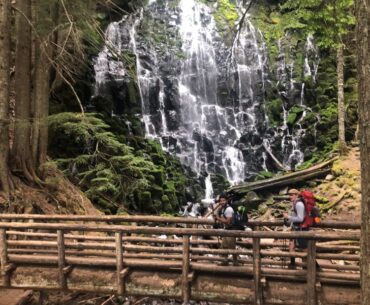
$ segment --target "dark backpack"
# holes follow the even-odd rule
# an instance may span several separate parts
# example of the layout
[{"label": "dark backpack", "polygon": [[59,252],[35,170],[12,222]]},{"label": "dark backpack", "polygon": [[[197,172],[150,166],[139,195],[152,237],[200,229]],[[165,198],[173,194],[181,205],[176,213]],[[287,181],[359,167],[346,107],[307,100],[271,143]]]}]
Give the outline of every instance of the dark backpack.
[{"label": "dark backpack", "polygon": [[307,190],[302,190],[299,194],[305,206],[305,216],[303,221],[300,225],[301,228],[308,228],[312,226],[321,222],[321,216],[320,211],[317,205],[316,204],[315,196],[314,195],[311,191]]},{"label": "dark backpack", "polygon": [[234,214],[233,218],[232,227],[234,230],[244,230],[244,229],[248,222],[248,216],[246,208],[243,206],[239,206],[234,208]]}]

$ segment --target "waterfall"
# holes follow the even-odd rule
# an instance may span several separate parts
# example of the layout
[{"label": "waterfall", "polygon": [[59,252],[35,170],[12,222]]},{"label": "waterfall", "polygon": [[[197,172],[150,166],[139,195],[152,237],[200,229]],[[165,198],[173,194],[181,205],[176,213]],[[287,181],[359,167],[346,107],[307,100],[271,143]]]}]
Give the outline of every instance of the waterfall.
[{"label": "waterfall", "polygon": [[[302,108],[302,112],[294,127],[290,129],[287,122],[289,111],[283,101],[282,105],[283,117],[283,124],[280,128],[282,138],[281,142],[282,154],[284,157],[283,164],[289,168],[293,169],[304,162],[304,153],[301,147],[301,139],[305,136],[306,130],[302,127],[302,123],[307,114],[307,111],[313,111],[306,105],[305,96],[305,90],[306,86],[305,79],[310,77],[315,83],[320,59],[316,48],[313,41],[313,36],[309,35],[306,40],[304,51],[303,76],[304,78],[300,86],[299,98],[299,102],[298,106]],[[279,93],[283,100],[285,101],[290,98],[294,93],[296,85],[293,78],[294,70],[294,60],[286,56],[282,47],[281,40],[278,40],[278,46],[279,54],[277,64],[277,71],[276,71],[278,83]],[[291,52],[286,53],[291,54]]]},{"label": "waterfall", "polygon": [[[235,88],[238,96],[237,101],[237,109],[235,109],[235,115],[237,123],[238,133],[242,135],[246,133],[250,135],[251,142],[243,144],[248,145],[247,155],[252,155],[261,162],[257,167],[249,163],[244,162],[240,153],[233,148],[226,150],[226,154],[231,155],[239,156],[233,163],[238,165],[234,167],[239,169],[244,172],[251,172],[266,169],[265,158],[262,139],[264,138],[265,131],[268,127],[268,119],[264,108],[265,96],[266,77],[268,68],[267,63],[267,52],[262,33],[254,27],[247,15],[235,38],[232,49],[231,58],[234,69],[236,84]],[[240,1],[239,5],[240,15],[242,15],[242,5]]]},{"label": "waterfall", "polygon": [[125,65],[123,63],[119,58],[119,54],[121,54],[121,50],[122,42],[121,37],[120,22],[114,22],[109,25],[105,33],[105,43],[103,49],[95,60],[94,62],[95,80],[95,86],[93,91],[94,96],[100,94],[103,86],[108,79],[108,75],[112,75],[117,79],[121,79],[127,76]]},{"label": "waterfall", "polygon": [[[304,161],[301,140],[305,133],[302,122],[309,110],[305,100],[306,82],[298,83],[294,79],[295,70],[294,59],[289,57],[293,50],[287,50],[278,42],[279,53],[276,72],[278,93],[282,100],[282,123],[276,127],[270,126],[265,107],[267,90],[272,84],[266,46],[262,33],[253,25],[248,14],[230,47],[220,35],[210,6],[198,0],[180,0],[176,2],[150,0],[146,8],[109,25],[105,34],[105,46],[96,59],[94,64],[96,81],[94,95],[104,95],[108,89],[107,83],[115,82],[114,90],[129,90],[121,84],[132,80],[119,55],[129,52],[136,63],[137,81],[141,98],[135,102],[141,106],[141,117],[147,137],[157,140],[167,152],[178,157],[183,164],[190,167],[201,177],[205,179],[206,197],[212,196],[211,174],[220,174],[227,178],[231,184],[237,184],[256,175],[259,171],[272,169],[283,158],[283,165],[292,168]],[[302,76],[316,80],[319,58],[312,37],[308,36],[305,46],[305,55]],[[288,119],[293,105],[303,109],[294,126],[289,126]],[[127,94],[116,94],[112,95],[117,110],[126,107]],[[131,133],[131,124],[126,118],[125,123]],[[241,1],[237,1],[241,13]],[[276,152],[279,157],[272,161]]]}]

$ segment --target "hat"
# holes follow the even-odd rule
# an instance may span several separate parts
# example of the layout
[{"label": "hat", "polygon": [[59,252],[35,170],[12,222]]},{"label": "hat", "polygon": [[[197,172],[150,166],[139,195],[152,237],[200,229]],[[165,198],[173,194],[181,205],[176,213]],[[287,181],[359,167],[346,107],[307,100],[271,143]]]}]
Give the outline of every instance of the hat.
[{"label": "hat", "polygon": [[288,192],[288,194],[297,194],[298,196],[299,192],[297,189],[290,189]]}]

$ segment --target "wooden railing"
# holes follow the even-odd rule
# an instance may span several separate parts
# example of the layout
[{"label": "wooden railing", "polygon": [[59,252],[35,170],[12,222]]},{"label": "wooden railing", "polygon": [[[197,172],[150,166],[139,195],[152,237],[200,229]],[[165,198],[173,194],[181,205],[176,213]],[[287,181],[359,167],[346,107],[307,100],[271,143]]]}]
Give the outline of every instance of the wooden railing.
[{"label": "wooden railing", "polygon": [[[74,222],[78,221],[85,222],[96,222],[119,223],[156,223],[179,224],[210,225],[214,223],[214,219],[204,218],[182,217],[143,216],[142,215],[136,216],[129,215],[99,216],[75,215],[51,215],[29,214],[0,214],[0,220],[19,221],[26,221],[27,220],[43,222]],[[340,222],[326,221],[316,225],[315,228],[344,229],[361,229],[361,224],[354,222]],[[261,226],[259,227],[265,226],[280,227],[284,225],[284,221],[269,221],[249,220],[248,226],[252,227]]]},{"label": "wooden railing", "polygon": [[[271,226],[271,223],[257,222],[253,223],[254,231],[234,231],[197,228],[170,227],[163,224],[209,225],[212,221],[201,219],[145,216],[105,216],[99,217],[64,215],[4,215],[0,216],[0,259],[1,263],[2,287],[21,288],[29,288],[40,290],[84,291],[99,293],[113,293],[119,295],[145,295],[181,298],[186,305],[190,299],[198,300],[225,301],[232,303],[271,304],[272,300],[286,297],[274,291],[270,282],[278,281],[282,287],[300,283],[306,294],[303,304],[325,304],[325,300],[336,298],[320,286],[325,285],[334,289],[346,289],[346,295],[354,305],[359,297],[359,242],[360,234],[358,230],[325,231],[317,229],[307,232],[260,231],[261,226]],[[308,252],[288,252],[287,239],[308,238]],[[221,237],[237,237],[237,249],[219,249]],[[234,295],[230,296],[229,291],[213,288],[204,288],[205,279],[216,287],[219,282],[233,287]],[[357,229],[357,224],[323,223],[323,227],[347,229]],[[296,270],[288,270],[286,260],[293,256],[301,259]],[[95,274],[88,287],[75,278],[84,278],[86,271]],[[237,265],[222,266],[229,255],[238,255]],[[98,277],[104,273],[114,276],[114,282],[102,283],[104,279]],[[337,260],[353,262],[347,265],[335,264],[331,262]],[[33,282],[46,272],[51,273],[38,283]],[[103,223],[133,223],[142,225],[120,225]],[[318,271],[316,263],[324,259]],[[38,274],[32,272],[32,268],[43,271]],[[149,225],[162,223],[162,226],[153,227]],[[239,287],[236,281],[243,281],[243,285]],[[179,275],[176,280],[172,279],[173,274]],[[303,300],[294,300],[297,305]],[[235,284],[229,280],[235,278]],[[278,221],[274,226],[281,226]],[[146,285],[139,284],[146,280]],[[175,283],[170,285],[170,278]],[[164,279],[156,280],[158,276]],[[168,238],[161,238],[163,234]]]}]

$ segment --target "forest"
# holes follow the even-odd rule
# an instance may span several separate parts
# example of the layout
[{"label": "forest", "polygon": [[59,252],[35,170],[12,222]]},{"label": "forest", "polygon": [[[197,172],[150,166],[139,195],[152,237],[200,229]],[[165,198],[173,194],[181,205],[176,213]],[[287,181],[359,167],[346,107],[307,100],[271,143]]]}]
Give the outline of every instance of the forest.
[{"label": "forest", "polygon": [[[370,296],[369,252],[370,160],[370,109],[368,24],[370,19],[370,2],[365,0],[125,0],[0,0],[0,212],[20,214],[72,214],[188,216],[191,208],[202,210],[202,202],[209,202],[225,191],[246,206],[249,214],[258,218],[269,213],[281,220],[287,204],[271,212],[274,196],[287,195],[287,189],[282,194],[283,187],[312,188],[319,192],[325,183],[341,175],[346,178],[334,187],[329,186],[320,207],[329,218],[340,213],[335,204],[347,199],[356,204],[353,221],[361,222],[361,302],[366,305]],[[316,166],[333,164],[326,176],[295,180]],[[347,166],[358,156],[360,177],[353,174]],[[294,177],[283,185],[277,184],[285,177]],[[346,210],[347,216],[351,214],[352,207]]]}]

